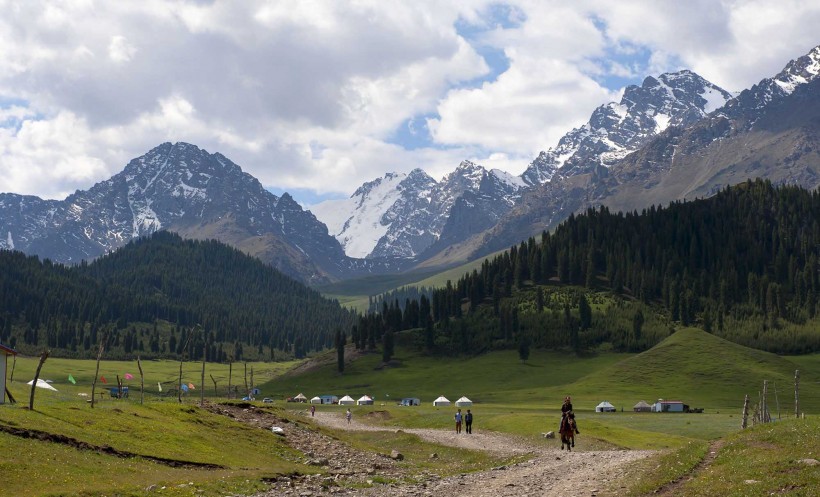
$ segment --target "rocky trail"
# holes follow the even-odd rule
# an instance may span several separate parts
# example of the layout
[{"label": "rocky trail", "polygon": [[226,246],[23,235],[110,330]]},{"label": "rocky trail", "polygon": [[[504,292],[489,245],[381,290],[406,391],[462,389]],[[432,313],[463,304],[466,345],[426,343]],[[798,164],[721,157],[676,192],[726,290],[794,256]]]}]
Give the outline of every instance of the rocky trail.
[{"label": "rocky trail", "polygon": [[309,421],[336,430],[396,431],[396,429],[370,425],[354,419],[349,425],[342,412],[317,412],[313,418],[306,412],[305,423],[284,421],[268,411],[250,406],[232,406],[220,405],[211,407],[216,412],[267,429],[275,425],[282,426],[288,444],[303,454],[300,461],[320,467],[325,474],[283,476],[270,481],[271,489],[254,497],[292,496],[307,497],[326,495],[400,496],[433,496],[457,494],[482,497],[523,496],[592,496],[615,495],[626,485],[624,478],[628,477],[630,463],[649,456],[653,451],[608,450],[561,452],[558,440],[547,446],[540,441],[477,430],[471,435],[436,429],[401,429],[437,444],[490,452],[498,456],[525,456],[525,461],[482,471],[443,477],[429,472],[413,475],[416,483],[402,484],[371,485],[376,477],[393,481],[409,476],[399,462],[401,455],[377,454],[357,450],[328,435],[305,426]]}]

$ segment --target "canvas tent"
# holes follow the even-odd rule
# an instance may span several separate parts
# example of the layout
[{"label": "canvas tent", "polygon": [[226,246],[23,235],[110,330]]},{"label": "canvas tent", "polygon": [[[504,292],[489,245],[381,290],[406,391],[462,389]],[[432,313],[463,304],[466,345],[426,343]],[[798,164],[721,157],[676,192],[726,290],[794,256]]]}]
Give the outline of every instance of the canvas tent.
[{"label": "canvas tent", "polygon": [[616,409],[612,404],[607,401],[604,401],[599,404],[595,407],[595,412],[614,412],[617,410]]},{"label": "canvas tent", "polygon": [[403,398],[400,403],[400,405],[405,406],[419,406],[421,402],[419,398]]},{"label": "canvas tent", "polygon": [[338,404],[341,405],[353,405],[355,404],[355,400],[351,397],[347,395],[346,395],[340,399],[339,400]]},{"label": "canvas tent", "polygon": [[634,412],[650,412],[652,408],[649,404],[642,400],[636,404],[633,408]]},{"label": "canvas tent", "polygon": [[[46,381],[42,379],[38,379],[36,385],[36,387],[54,391],[58,390],[52,386]],[[35,382],[32,380],[26,384],[31,385]]]},{"label": "canvas tent", "polygon": [[307,402],[308,398],[301,393],[300,393],[292,399],[296,402]]},{"label": "canvas tent", "polygon": [[311,398],[309,402],[312,404],[322,404],[322,400],[321,397],[316,396],[312,398]]},{"label": "canvas tent", "polygon": [[465,396],[460,397],[455,403],[456,406],[463,407],[469,407],[473,404],[471,400]]},{"label": "canvas tent", "polygon": [[441,396],[439,397],[433,401],[433,405],[436,406],[450,406],[451,402],[445,397]]},{"label": "canvas tent", "polygon": [[12,356],[17,354],[15,350],[0,344],[0,404],[3,404],[6,396],[6,385],[7,363],[7,357]]},{"label": "canvas tent", "polygon": [[367,395],[363,395],[362,397],[357,400],[357,405],[373,405],[373,399]]}]

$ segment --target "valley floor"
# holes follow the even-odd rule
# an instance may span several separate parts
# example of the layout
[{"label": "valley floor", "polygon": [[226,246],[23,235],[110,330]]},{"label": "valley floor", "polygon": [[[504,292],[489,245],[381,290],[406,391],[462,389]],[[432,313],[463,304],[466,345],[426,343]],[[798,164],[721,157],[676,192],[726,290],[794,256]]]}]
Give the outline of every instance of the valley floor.
[{"label": "valley floor", "polygon": [[[368,488],[346,488],[342,486],[328,486],[328,481],[305,479],[274,482],[273,489],[256,497],[270,497],[276,495],[313,495],[327,488],[334,495],[393,496],[464,495],[483,497],[518,496],[524,495],[559,496],[575,495],[580,496],[615,495],[626,486],[630,463],[651,456],[653,451],[618,450],[598,451],[560,451],[560,442],[556,440],[548,447],[529,442],[521,438],[477,430],[472,434],[456,434],[454,430],[424,429],[401,429],[407,433],[414,434],[429,442],[468,449],[487,451],[499,456],[526,456],[525,461],[484,471],[461,474],[443,478],[427,472],[414,483],[378,485]],[[342,413],[317,412],[313,421],[336,430],[391,431],[396,429],[373,426],[354,420],[348,424]],[[371,480],[383,473],[379,469],[372,472]],[[392,464],[390,472],[395,473],[396,466]]]}]

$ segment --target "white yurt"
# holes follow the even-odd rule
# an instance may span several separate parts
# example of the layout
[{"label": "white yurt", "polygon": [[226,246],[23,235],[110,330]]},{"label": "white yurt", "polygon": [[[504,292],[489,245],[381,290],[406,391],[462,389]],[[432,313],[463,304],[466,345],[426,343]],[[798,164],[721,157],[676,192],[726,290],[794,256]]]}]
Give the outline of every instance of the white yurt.
[{"label": "white yurt", "polygon": [[303,393],[300,393],[294,397],[293,400],[296,402],[307,402],[308,399],[307,398]]},{"label": "white yurt", "polygon": [[599,404],[595,407],[595,412],[614,412],[617,410],[616,409],[612,404],[607,401],[604,401]]},{"label": "white yurt", "polygon": [[317,396],[316,396],[312,398],[311,398],[309,402],[312,404],[321,404],[322,402],[322,401],[321,397]]},{"label": "white yurt", "polygon": [[461,407],[468,407],[472,406],[473,402],[468,398],[465,396],[460,397],[455,403],[456,406]]},{"label": "white yurt", "polygon": [[356,401],[351,397],[347,395],[346,395],[340,399],[339,400],[338,404],[341,405],[355,405]]},{"label": "white yurt", "polygon": [[433,401],[433,405],[436,406],[450,406],[451,402],[445,397],[441,396],[439,397]]},{"label": "white yurt", "polygon": [[364,395],[356,401],[357,405],[373,405],[373,399],[366,395]]}]

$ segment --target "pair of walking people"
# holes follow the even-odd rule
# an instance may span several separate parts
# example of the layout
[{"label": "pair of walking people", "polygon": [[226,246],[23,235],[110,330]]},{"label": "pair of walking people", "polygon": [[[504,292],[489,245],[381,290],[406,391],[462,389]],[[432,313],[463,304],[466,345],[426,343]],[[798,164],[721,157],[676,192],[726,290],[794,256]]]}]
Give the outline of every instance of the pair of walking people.
[{"label": "pair of walking people", "polygon": [[472,428],[473,416],[470,409],[467,409],[466,414],[462,415],[461,409],[458,409],[454,417],[456,425],[456,433],[460,435],[462,428],[462,421],[465,426],[465,430],[467,434],[472,434]]}]

